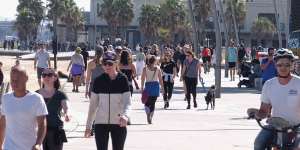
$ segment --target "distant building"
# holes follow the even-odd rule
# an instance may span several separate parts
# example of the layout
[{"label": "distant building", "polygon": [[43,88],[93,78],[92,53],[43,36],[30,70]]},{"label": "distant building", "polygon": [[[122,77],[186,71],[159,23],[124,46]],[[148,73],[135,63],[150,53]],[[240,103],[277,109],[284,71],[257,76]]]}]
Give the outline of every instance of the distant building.
[{"label": "distant building", "polygon": [[297,31],[295,30],[300,30],[300,1],[298,0],[291,0],[291,14],[290,18],[291,16],[290,21],[291,19],[290,26],[290,32]]},{"label": "distant building", "polygon": [[6,40],[4,39],[8,36],[16,37],[17,35],[17,33],[13,30],[15,21],[0,21],[0,41]]},{"label": "distant building", "polygon": [[[273,0],[239,0],[245,2],[246,10],[246,18],[244,23],[239,29],[239,36],[242,41],[248,46],[256,46],[261,45],[267,47],[278,47],[278,37],[275,33],[274,36],[268,39],[263,39],[258,41],[257,38],[251,36],[251,29],[255,20],[259,17],[265,17],[269,19],[275,24],[275,11],[274,7]],[[97,41],[104,39],[109,36],[107,25],[105,21],[97,15],[97,9],[99,12],[102,0],[91,0],[91,7],[90,19],[88,27],[88,41],[93,45]],[[134,7],[134,13],[135,17],[131,23],[127,28],[126,35],[126,41],[128,41],[131,46],[135,46],[137,43],[141,43],[143,40],[143,36],[139,30],[138,18],[141,11],[141,6],[146,3],[149,4],[158,5],[165,0],[132,0]],[[285,0],[277,0],[277,8],[279,16],[280,31],[282,35],[283,43],[283,47],[286,47],[286,36],[289,31],[289,11],[288,2]],[[215,40],[213,26],[213,18],[209,17],[206,25],[207,37],[214,43]],[[220,8],[219,3],[217,3],[217,8]],[[226,7],[224,6],[224,12]],[[300,0],[293,0],[298,1]]]}]

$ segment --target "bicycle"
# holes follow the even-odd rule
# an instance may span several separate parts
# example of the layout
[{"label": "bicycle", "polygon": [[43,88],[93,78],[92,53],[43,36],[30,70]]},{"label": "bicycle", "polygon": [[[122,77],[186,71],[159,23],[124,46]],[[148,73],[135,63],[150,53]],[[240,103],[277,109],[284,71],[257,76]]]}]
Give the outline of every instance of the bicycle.
[{"label": "bicycle", "polygon": [[[272,117],[265,119],[267,124],[271,127],[267,127],[261,123],[262,119],[259,119],[255,118],[258,124],[262,129],[271,131],[271,132],[275,133],[274,136],[274,138],[272,140],[272,144],[267,147],[267,150],[293,150],[293,148],[297,135],[300,124],[295,125],[291,125],[289,122],[282,118],[278,117]],[[250,114],[253,114],[259,110],[252,109]],[[249,118],[253,118],[253,116],[249,116]]]}]

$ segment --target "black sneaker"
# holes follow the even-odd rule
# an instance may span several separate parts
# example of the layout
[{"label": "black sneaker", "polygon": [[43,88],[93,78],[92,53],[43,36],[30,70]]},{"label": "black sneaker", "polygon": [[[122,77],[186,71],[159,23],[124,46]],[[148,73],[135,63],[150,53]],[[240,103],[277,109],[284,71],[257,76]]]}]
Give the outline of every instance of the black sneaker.
[{"label": "black sneaker", "polygon": [[190,105],[188,105],[186,109],[190,109]]},{"label": "black sneaker", "polygon": [[194,101],[194,108],[197,108],[197,103],[198,102]]},{"label": "black sneaker", "polygon": [[166,102],[164,105],[164,109],[166,109],[168,107]]}]

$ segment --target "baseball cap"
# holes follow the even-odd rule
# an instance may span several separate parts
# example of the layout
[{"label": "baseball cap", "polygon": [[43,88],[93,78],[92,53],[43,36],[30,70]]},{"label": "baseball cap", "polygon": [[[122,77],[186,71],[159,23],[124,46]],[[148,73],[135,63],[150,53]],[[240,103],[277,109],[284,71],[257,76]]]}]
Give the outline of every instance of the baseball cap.
[{"label": "baseball cap", "polygon": [[103,58],[103,61],[108,62],[106,61],[115,62],[116,61],[117,57],[116,53],[112,51],[107,51],[103,54],[102,58],[103,56],[102,60]]}]

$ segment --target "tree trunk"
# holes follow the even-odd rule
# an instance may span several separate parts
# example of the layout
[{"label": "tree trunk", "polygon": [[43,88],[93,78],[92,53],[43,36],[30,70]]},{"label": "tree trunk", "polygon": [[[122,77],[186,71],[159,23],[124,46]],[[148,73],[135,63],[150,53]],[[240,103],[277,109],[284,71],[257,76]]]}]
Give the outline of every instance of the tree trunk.
[{"label": "tree trunk", "polygon": [[221,49],[221,34],[220,30],[219,17],[217,11],[216,4],[215,0],[210,0],[211,4],[211,7],[213,11],[214,17],[215,32],[216,42],[215,55],[216,53],[216,61],[215,78],[216,94],[216,98],[220,98],[221,96],[221,56],[222,58]]},{"label": "tree trunk", "polygon": [[196,23],[193,11],[193,7],[192,0],[189,0],[188,2],[189,6],[189,10],[191,19],[192,20],[193,36],[193,43],[195,51],[197,56],[199,56],[199,51],[200,53],[198,46],[198,37],[197,39],[198,35],[197,37]]},{"label": "tree trunk", "polygon": [[227,62],[228,60],[226,58],[227,58],[226,54],[227,55],[226,51],[227,51],[229,44],[229,40],[228,29],[225,19],[224,11],[223,6],[223,2],[222,4],[221,0],[218,0],[220,5],[220,10],[221,8],[220,12],[223,24],[224,32],[225,41],[225,77],[228,78],[228,62]]},{"label": "tree trunk", "polygon": [[[53,21],[53,31],[54,35],[53,35],[56,41],[56,42],[57,52],[58,50],[58,43],[57,28],[57,17],[55,17]],[[58,54],[54,53],[54,61],[53,59],[54,63],[54,68],[56,71],[57,67],[57,59],[56,55]]]},{"label": "tree trunk", "polygon": [[230,0],[231,9],[232,13],[232,17],[233,21],[234,29],[236,41],[237,44],[236,45],[240,44],[239,40],[238,31],[236,20],[235,11],[233,5],[232,0]]},{"label": "tree trunk", "polygon": [[282,38],[280,29],[279,16],[277,9],[277,5],[276,0],[273,0],[273,1],[275,12],[276,27],[278,36],[279,44],[279,48],[282,48]]}]

